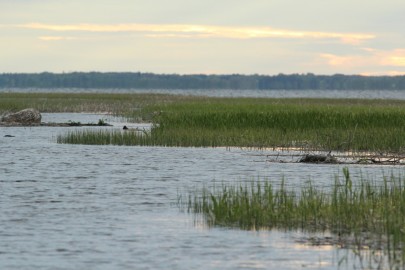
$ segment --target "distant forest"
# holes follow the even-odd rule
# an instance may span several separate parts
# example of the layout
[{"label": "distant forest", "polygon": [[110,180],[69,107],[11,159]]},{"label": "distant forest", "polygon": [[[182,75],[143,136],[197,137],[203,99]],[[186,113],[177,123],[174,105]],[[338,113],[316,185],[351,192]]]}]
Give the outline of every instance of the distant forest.
[{"label": "distant forest", "polygon": [[120,72],[83,72],[61,73],[51,73],[45,72],[32,74],[24,73],[6,73],[0,74],[0,88],[93,88],[146,89],[254,89],[265,90],[269,89],[302,90],[308,89],[333,90],[405,90],[405,76],[371,76],[349,75],[335,74],[337,75],[294,74],[289,75],[281,74],[272,76],[260,75],[241,75],[237,74],[227,75],[206,75],[198,74],[194,75],[160,74],[133,72],[124,73]]}]

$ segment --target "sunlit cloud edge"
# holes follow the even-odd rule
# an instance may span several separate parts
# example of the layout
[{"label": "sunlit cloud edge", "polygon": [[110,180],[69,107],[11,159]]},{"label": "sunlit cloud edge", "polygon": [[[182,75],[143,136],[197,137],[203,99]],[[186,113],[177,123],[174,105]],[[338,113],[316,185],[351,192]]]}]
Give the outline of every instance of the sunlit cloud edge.
[{"label": "sunlit cloud edge", "polygon": [[405,75],[405,49],[400,48],[389,50],[381,50],[368,48],[364,48],[365,54],[359,54],[339,55],[331,53],[323,53],[319,54],[319,58],[316,62],[322,66],[327,66],[327,69],[334,70],[338,72],[358,74],[365,76],[401,76]]},{"label": "sunlit cloud edge", "polygon": [[359,33],[347,33],[329,32],[307,31],[299,31],[284,29],[277,29],[269,27],[230,27],[224,26],[202,25],[174,24],[55,24],[29,23],[27,24],[15,25],[15,27],[28,29],[54,31],[57,32],[138,32],[143,33],[147,36],[155,38],[163,37],[166,38],[190,38],[194,37],[199,38],[218,38],[241,39],[276,38],[301,39],[335,39],[339,40],[343,43],[357,45],[363,41],[376,38],[375,34]]}]

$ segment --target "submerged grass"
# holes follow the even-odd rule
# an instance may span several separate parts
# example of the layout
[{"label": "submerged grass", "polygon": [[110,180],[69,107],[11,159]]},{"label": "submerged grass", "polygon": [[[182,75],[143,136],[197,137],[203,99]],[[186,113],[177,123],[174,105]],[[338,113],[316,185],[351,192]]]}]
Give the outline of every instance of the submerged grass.
[{"label": "submerged grass", "polygon": [[344,168],[344,181],[336,179],[331,189],[323,189],[314,187],[312,183],[308,183],[298,191],[286,188],[283,181],[280,186],[274,186],[268,181],[256,181],[249,184],[231,185],[224,185],[220,188],[210,189],[205,188],[190,195],[187,204],[189,212],[203,216],[205,222],[210,226],[220,226],[245,229],[269,229],[276,228],[286,230],[301,230],[309,232],[321,232],[328,231],[333,233],[337,239],[334,243],[341,246],[363,248],[386,251],[392,261],[399,261],[403,265],[405,261],[405,180],[394,177],[383,179],[382,184],[372,184],[368,181],[362,181],[358,184],[354,185],[350,177],[349,169]]}]

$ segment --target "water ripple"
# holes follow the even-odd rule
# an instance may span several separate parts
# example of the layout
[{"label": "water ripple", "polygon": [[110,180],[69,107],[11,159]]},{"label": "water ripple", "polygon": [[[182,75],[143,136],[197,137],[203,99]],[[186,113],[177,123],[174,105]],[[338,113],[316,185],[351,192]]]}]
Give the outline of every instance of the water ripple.
[{"label": "water ripple", "polygon": [[[333,251],[297,247],[290,234],[282,232],[251,232],[223,229],[208,229],[194,220],[192,216],[181,212],[176,206],[179,195],[203,187],[219,186],[223,183],[242,183],[246,181],[267,179],[277,185],[284,179],[287,186],[295,187],[311,180],[322,186],[331,185],[335,175],[340,174],[342,167],[329,165],[317,166],[298,164],[267,163],[265,152],[233,149],[100,146],[60,145],[50,140],[54,135],[71,128],[2,128],[1,134],[14,134],[18,140],[18,144],[11,140],[1,140],[0,157],[0,269],[221,269],[269,268],[294,269],[304,266],[315,267],[320,261],[325,269],[335,269]],[[360,169],[352,166],[351,174],[355,179],[368,174],[374,177],[401,173],[401,168],[384,168],[368,167]]]}]

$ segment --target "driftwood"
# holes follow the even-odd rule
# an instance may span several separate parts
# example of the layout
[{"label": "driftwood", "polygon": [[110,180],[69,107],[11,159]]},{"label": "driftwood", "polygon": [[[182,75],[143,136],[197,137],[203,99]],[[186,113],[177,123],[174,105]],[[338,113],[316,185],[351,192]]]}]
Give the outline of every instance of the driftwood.
[{"label": "driftwood", "polygon": [[269,162],[292,163],[301,163],[324,164],[350,164],[373,165],[405,165],[405,153],[380,153],[364,152],[352,153],[336,152],[332,155],[331,152],[323,154],[321,153],[305,153],[307,154],[296,152],[289,153],[287,152],[278,152],[270,154],[266,154],[267,160]]},{"label": "driftwood", "polygon": [[299,162],[306,163],[322,163],[331,164],[338,163],[337,159],[329,154],[325,155],[307,154],[306,155],[302,157],[299,161]]}]

